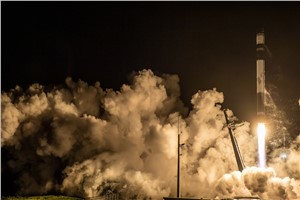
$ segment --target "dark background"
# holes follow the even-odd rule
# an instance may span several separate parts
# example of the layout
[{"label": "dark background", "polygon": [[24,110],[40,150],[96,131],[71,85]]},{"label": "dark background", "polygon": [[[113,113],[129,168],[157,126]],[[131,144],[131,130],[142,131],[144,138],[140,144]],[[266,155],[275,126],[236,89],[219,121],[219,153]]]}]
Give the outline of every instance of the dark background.
[{"label": "dark background", "polygon": [[150,68],[157,74],[165,73],[178,74],[180,78],[181,92],[181,97],[185,104],[190,107],[191,96],[199,90],[211,89],[215,87],[225,95],[224,107],[230,108],[240,120],[253,121],[256,114],[256,64],[255,39],[257,30],[264,26],[267,44],[273,55],[268,61],[266,68],[267,83],[277,87],[274,91],[274,98],[279,108],[285,111],[289,120],[299,121],[299,109],[298,100],[300,96],[299,68],[300,60],[300,4],[296,2],[1,2],[1,91],[7,91],[17,84],[24,88],[35,82],[45,85],[63,84],[66,77],[71,76],[75,81],[79,78],[91,84],[99,80],[102,88],[110,88],[119,89],[122,84],[128,82],[128,77],[132,71],[146,68]]}]

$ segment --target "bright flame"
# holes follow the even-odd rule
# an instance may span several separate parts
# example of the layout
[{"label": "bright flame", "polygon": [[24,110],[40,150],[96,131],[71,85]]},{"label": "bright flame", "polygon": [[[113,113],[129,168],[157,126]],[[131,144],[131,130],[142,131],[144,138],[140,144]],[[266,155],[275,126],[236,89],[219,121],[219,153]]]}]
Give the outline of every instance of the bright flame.
[{"label": "bright flame", "polygon": [[257,131],[258,135],[258,155],[259,167],[261,168],[265,168],[266,166],[266,157],[265,144],[266,128],[264,123],[258,123]]}]

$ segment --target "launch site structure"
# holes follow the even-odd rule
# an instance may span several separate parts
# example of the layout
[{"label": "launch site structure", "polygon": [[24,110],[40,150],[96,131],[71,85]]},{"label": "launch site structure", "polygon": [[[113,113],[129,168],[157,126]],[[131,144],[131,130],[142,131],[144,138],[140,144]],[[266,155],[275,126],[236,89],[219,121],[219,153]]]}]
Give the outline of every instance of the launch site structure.
[{"label": "launch site structure", "polygon": [[[223,110],[227,128],[228,128],[229,133],[234,153],[239,171],[242,171],[245,167],[245,165],[240,152],[238,144],[235,137],[232,129],[234,125],[233,124],[228,118],[227,112],[227,109]],[[181,134],[179,122],[179,115],[178,117],[178,138],[177,143],[178,141],[177,148],[178,153],[177,156],[177,197],[163,197],[164,200],[200,200],[200,199],[196,198],[188,198],[180,197],[180,155],[181,157],[180,149],[183,144],[180,143],[180,134]],[[228,200],[249,199],[260,199],[257,197],[237,197],[233,198],[225,198]],[[201,198],[201,199],[202,200],[212,200],[214,199],[208,198]]]},{"label": "launch site structure", "polygon": [[[257,99],[257,118],[264,121],[265,115],[265,57],[267,49],[265,45],[265,36],[264,31],[262,28],[256,35],[256,65]],[[233,148],[234,153],[239,171],[243,171],[245,165],[240,152],[238,144],[235,137],[226,112],[226,109],[223,110],[229,132],[230,137]],[[189,200],[191,199],[196,200],[201,200],[197,198],[184,198],[180,197],[180,149],[181,145],[180,142],[179,123],[178,125],[178,149],[177,178],[177,197],[163,197],[164,200],[176,200],[174,199]],[[225,198],[228,199],[236,200],[239,199],[260,199],[259,197],[253,196],[248,197],[243,197]],[[203,200],[206,198],[201,198]]]},{"label": "launch site structure", "polygon": [[244,162],[242,158],[238,144],[235,137],[232,129],[231,124],[229,121],[228,116],[226,112],[226,109],[223,110],[226,122],[230,137],[233,148],[234,153],[236,160],[239,171],[243,172],[242,171],[244,170],[245,166]]}]

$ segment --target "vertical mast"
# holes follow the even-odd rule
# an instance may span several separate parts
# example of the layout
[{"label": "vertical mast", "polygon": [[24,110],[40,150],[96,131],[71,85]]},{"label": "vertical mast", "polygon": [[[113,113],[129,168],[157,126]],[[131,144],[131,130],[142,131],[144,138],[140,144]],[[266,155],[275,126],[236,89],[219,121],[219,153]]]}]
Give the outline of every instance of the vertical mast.
[{"label": "vertical mast", "polygon": [[181,197],[180,196],[180,137],[179,122],[179,114],[178,117],[178,143],[177,148],[178,152],[176,153],[178,153],[177,162],[177,198]]}]

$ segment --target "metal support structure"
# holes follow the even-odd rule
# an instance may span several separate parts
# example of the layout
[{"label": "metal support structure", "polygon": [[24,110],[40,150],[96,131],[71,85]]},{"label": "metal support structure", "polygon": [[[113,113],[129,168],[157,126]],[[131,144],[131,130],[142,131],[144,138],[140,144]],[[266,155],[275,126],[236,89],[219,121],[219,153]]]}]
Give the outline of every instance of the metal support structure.
[{"label": "metal support structure", "polygon": [[225,116],[226,122],[229,132],[231,140],[233,147],[234,152],[239,171],[241,171],[242,172],[245,167],[241,154],[239,149],[238,144],[235,137],[234,136],[233,132],[229,124],[228,116],[227,115],[226,110],[227,109],[223,110]]}]

